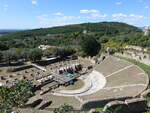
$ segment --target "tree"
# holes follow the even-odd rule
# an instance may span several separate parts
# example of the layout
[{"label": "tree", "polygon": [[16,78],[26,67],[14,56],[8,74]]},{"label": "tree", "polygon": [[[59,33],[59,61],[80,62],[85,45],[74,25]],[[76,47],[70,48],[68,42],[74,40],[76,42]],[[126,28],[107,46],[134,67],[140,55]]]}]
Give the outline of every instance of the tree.
[{"label": "tree", "polygon": [[23,81],[18,81],[15,85],[9,88],[2,86],[4,87],[0,87],[0,106],[4,107],[8,107],[10,108],[16,106],[20,106],[24,105],[24,104],[27,100],[27,99],[33,95],[33,86],[31,82],[22,80]]},{"label": "tree", "polygon": [[0,52],[0,63],[2,61],[3,57],[3,55],[1,51]]},{"label": "tree", "polygon": [[65,104],[63,105],[58,108],[54,109],[54,113],[81,113],[79,111],[75,111],[72,106],[70,106]]},{"label": "tree", "polygon": [[38,49],[31,49],[29,53],[29,57],[28,55],[29,60],[34,61],[36,61],[41,60],[43,53],[42,55],[42,50]]},{"label": "tree", "polygon": [[13,105],[10,103],[12,103],[10,99],[10,94],[9,96],[10,92],[9,94],[10,90],[11,89],[4,87],[0,87],[0,107],[7,107]]},{"label": "tree", "polygon": [[95,38],[91,36],[86,36],[88,37],[84,37],[81,42],[81,47],[83,52],[88,56],[93,56],[97,55],[101,47],[100,45]]},{"label": "tree", "polygon": [[10,49],[9,48],[5,43],[1,42],[0,43],[0,51],[6,50]]},{"label": "tree", "polygon": [[20,54],[20,58],[23,59],[28,60],[29,55],[30,51],[27,49],[21,49],[19,53]]},{"label": "tree", "polygon": [[13,87],[12,85],[10,94],[12,98],[11,99],[13,102],[14,106],[20,106],[24,104],[27,100],[27,99],[33,95],[33,86],[31,82],[22,80],[23,81],[18,81],[18,83],[16,83]]},{"label": "tree", "polygon": [[55,54],[54,52],[55,56],[60,56],[58,57],[63,58],[71,55],[75,53],[75,50],[71,48],[59,48],[61,49],[56,49]]},{"label": "tree", "polygon": [[8,61],[9,66],[13,60],[17,60],[17,52],[15,48],[13,48],[6,51],[4,51],[2,52],[3,56],[3,58],[7,63]]},{"label": "tree", "polygon": [[53,51],[53,49],[46,49],[45,51],[44,49],[43,56],[48,57],[50,57],[52,55]]}]

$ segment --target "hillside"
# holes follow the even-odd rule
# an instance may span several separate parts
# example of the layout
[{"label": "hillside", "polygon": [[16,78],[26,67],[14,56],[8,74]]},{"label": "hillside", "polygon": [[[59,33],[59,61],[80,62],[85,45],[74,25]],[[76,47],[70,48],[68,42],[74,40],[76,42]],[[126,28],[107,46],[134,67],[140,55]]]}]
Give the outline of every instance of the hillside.
[{"label": "hillside", "polygon": [[6,39],[6,37],[9,38],[20,38],[36,36],[43,36],[49,34],[63,34],[77,32],[84,32],[82,31],[86,30],[90,33],[98,32],[98,33],[102,35],[105,34],[115,34],[119,33],[120,34],[124,34],[132,32],[141,32],[141,30],[136,27],[123,23],[115,22],[101,22],[99,23],[87,23],[71,25],[55,27],[49,28],[45,28],[29,30],[17,32],[9,35],[4,36]]},{"label": "hillside", "polygon": [[[0,39],[0,47],[2,47],[0,50],[6,50],[12,48],[20,48],[18,49],[25,48],[35,48],[42,44],[44,45],[48,45],[64,47],[80,48],[81,44],[79,43],[81,42],[83,38],[92,37],[96,39],[99,43],[107,43],[106,45],[114,46],[115,45],[120,47],[121,46],[125,44],[142,46],[143,47],[149,47],[150,43],[150,38],[148,37],[143,37],[143,33],[142,30],[134,26],[129,25],[124,23],[114,22],[102,22],[98,23],[87,23],[71,25],[48,28],[45,28],[29,30],[20,31],[6,35],[1,36]],[[85,35],[83,32],[85,29],[87,32]]]},{"label": "hillside", "polygon": [[13,30],[9,29],[11,30],[7,29],[0,29],[0,35],[4,35],[12,33],[19,31],[20,30]]}]

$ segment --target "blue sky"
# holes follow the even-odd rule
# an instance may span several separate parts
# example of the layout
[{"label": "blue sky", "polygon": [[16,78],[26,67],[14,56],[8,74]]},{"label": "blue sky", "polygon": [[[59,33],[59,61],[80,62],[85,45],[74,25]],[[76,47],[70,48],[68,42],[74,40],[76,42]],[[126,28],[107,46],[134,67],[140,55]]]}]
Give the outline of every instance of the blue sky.
[{"label": "blue sky", "polygon": [[111,21],[116,21],[123,22],[137,26],[146,26],[150,25],[150,0],[0,0],[0,29],[17,29],[40,28],[56,26],[63,25],[74,24],[88,22],[92,22]]}]

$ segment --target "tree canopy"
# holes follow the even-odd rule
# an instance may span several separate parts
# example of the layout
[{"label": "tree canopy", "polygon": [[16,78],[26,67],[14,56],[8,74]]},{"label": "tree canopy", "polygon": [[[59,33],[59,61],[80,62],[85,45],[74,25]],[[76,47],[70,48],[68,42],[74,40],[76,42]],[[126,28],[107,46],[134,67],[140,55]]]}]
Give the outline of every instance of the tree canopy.
[{"label": "tree canopy", "polygon": [[22,106],[27,100],[27,99],[33,95],[33,86],[31,82],[22,80],[23,81],[18,81],[15,85],[9,88],[7,87],[0,87],[0,107],[8,107],[10,108],[16,106]]},{"label": "tree canopy", "polygon": [[100,50],[101,46],[100,43],[98,43],[96,39],[93,37],[88,36],[84,38],[83,38],[81,42],[79,43],[81,43],[81,47],[84,53],[89,56],[93,56],[97,55]]}]

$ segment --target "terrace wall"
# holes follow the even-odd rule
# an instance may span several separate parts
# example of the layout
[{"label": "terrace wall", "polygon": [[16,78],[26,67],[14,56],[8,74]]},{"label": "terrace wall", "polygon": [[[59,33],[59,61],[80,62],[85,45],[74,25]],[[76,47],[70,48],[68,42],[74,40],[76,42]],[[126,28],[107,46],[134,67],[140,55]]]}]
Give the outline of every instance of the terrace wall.
[{"label": "terrace wall", "polygon": [[131,50],[127,50],[122,53],[115,53],[116,56],[119,56],[133,59],[145,64],[150,66],[150,54],[138,51]]}]

